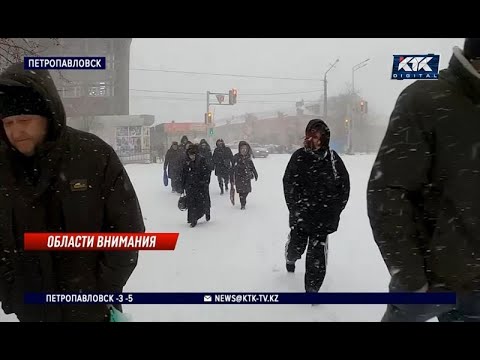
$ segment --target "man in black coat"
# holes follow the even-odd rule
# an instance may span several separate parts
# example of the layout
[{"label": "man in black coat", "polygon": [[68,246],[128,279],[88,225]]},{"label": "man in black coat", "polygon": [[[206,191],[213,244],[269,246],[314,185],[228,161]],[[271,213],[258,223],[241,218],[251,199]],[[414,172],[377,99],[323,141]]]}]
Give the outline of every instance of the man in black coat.
[{"label": "man in black coat", "polygon": [[67,127],[64,108],[49,72],[43,70],[25,71],[21,62],[10,67],[0,75],[0,140],[4,145],[0,158],[0,299],[5,314],[15,313],[19,321],[108,321],[108,307],[102,304],[68,305],[61,304],[35,305],[24,304],[23,297],[25,292],[121,292],[136,266],[138,255],[137,251],[55,251],[24,251],[23,235],[27,232],[145,232],[142,214],[134,189],[124,168],[114,150],[97,136]]},{"label": "man in black coat", "polygon": [[222,196],[224,193],[224,186],[226,191],[228,191],[228,187],[229,177],[232,166],[233,158],[233,154],[230,148],[225,145],[223,139],[218,139],[216,142],[216,147],[213,153],[213,159],[215,174],[217,177],[221,192]]},{"label": "man in black coat", "polygon": [[187,221],[191,227],[195,227],[199,219],[205,215],[206,221],[210,221],[210,207],[211,207],[209,191],[209,185],[211,172],[205,158],[199,154],[199,147],[195,144],[191,144],[187,150],[187,156],[183,167],[182,176],[182,185],[186,195],[186,202],[188,211],[187,216]]},{"label": "man in black coat", "polygon": [[291,230],[285,250],[287,272],[295,272],[295,262],[300,259],[308,246],[306,258],[305,291],[315,293],[319,291],[326,275],[328,243],[328,235],[336,231],[338,227],[340,216],[348,201],[350,190],[349,175],[340,156],[333,150],[329,148],[330,132],[325,122],[319,119],[313,119],[307,125],[304,146],[293,153],[285,171],[283,179],[285,201],[290,212],[289,223]]},{"label": "man in black coat", "polygon": [[390,288],[391,292],[404,291],[430,292],[441,291],[456,291],[458,304],[447,308],[440,306],[389,305],[382,321],[425,321],[436,316],[441,321],[480,321],[480,173],[480,39],[466,39],[463,51],[455,46],[447,69],[442,70],[436,81],[418,80],[402,91],[393,110],[386,134],[371,172],[368,188],[368,212],[374,238],[391,275]]},{"label": "man in black coat", "polygon": [[175,193],[181,194],[183,191],[181,181],[182,172],[186,154],[184,149],[180,149],[178,142],[174,141],[165,156],[164,167],[164,173],[167,172],[169,179],[170,177],[171,183],[172,193],[177,192]]}]

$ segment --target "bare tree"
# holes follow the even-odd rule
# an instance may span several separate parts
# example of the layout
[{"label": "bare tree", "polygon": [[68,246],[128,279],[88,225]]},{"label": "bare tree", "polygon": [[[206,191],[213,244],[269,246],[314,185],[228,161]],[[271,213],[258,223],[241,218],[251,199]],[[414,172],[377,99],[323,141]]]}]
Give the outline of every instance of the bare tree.
[{"label": "bare tree", "polygon": [[[25,56],[41,56],[48,50],[62,46],[59,38],[38,38],[34,39],[24,38],[0,38],[0,71],[4,70],[8,66],[15,63],[21,62]],[[72,82],[65,77],[64,77],[61,71],[57,70],[59,78],[68,83]]]},{"label": "bare tree", "polygon": [[56,38],[50,38],[49,41],[42,41],[39,39],[15,38],[0,38],[0,70],[9,65],[22,61],[24,56],[38,56],[40,55],[52,46],[60,46],[60,41]]}]

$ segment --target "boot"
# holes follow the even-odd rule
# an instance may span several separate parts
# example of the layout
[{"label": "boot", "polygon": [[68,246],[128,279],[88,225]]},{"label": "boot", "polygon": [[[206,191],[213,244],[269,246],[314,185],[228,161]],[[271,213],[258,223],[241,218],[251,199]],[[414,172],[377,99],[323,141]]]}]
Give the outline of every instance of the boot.
[{"label": "boot", "polygon": [[240,200],[241,204],[241,210],[245,210],[246,202],[246,200],[243,196]]},{"label": "boot", "polygon": [[210,210],[208,210],[205,215],[206,216],[206,220],[207,222],[210,221]]},{"label": "boot", "polygon": [[295,261],[288,261],[287,259],[286,263],[286,267],[287,271],[291,273],[295,272]]}]

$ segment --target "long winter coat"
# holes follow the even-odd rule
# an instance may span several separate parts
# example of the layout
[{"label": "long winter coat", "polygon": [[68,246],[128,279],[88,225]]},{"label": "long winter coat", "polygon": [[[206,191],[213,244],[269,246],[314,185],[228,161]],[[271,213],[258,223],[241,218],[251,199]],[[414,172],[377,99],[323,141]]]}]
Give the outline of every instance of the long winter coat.
[{"label": "long winter coat", "polygon": [[215,175],[225,178],[229,176],[232,166],[233,158],[233,154],[230,148],[226,146],[220,147],[217,146],[213,153],[213,164],[214,162]]},{"label": "long winter coat", "polygon": [[232,175],[237,193],[244,193],[242,194],[250,193],[252,190],[251,181],[258,178],[258,174],[255,167],[250,155],[248,154],[244,156],[237,152],[233,158],[233,173]]},{"label": "long winter coat", "polygon": [[180,178],[182,171],[186,155],[185,150],[177,146],[177,150],[174,150],[172,145],[165,155],[164,169],[168,171],[168,178],[173,179]]},{"label": "long winter coat", "polygon": [[197,154],[196,158],[193,162],[188,156],[183,166],[182,179],[182,183],[186,193],[188,213],[187,218],[189,224],[196,221],[205,215],[210,208],[209,182],[210,180],[211,172],[208,166],[205,158]]}]

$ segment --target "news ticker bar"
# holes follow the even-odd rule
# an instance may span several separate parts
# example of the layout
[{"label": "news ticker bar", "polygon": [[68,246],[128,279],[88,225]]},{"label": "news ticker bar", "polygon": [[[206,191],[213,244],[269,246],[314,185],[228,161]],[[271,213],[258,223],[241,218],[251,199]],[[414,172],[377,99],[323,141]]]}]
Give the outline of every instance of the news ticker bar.
[{"label": "news ticker bar", "polygon": [[26,293],[24,299],[26,304],[85,303],[96,304],[100,303],[111,304],[440,304],[456,304],[456,294],[452,292],[424,293],[221,293],[215,292],[203,293]]},{"label": "news ticker bar", "polygon": [[43,69],[50,70],[106,70],[106,57],[68,57],[62,56],[58,57],[52,56],[43,57],[37,56],[39,57],[24,57],[24,69],[27,70]]},{"label": "news ticker bar", "polygon": [[109,251],[148,250],[174,250],[180,233],[24,233],[24,250],[29,251]]}]

